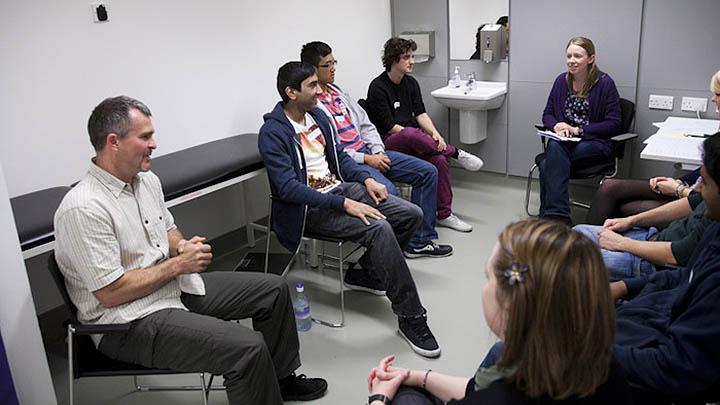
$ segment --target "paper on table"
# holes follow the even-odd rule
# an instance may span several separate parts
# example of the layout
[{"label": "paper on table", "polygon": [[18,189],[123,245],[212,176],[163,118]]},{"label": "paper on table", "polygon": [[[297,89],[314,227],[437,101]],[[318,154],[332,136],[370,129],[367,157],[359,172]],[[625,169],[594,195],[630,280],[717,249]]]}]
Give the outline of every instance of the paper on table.
[{"label": "paper on table", "polygon": [[678,161],[683,160],[688,160],[697,161],[701,160],[701,151],[703,139],[695,138],[682,138],[681,140],[673,137],[666,137],[654,135],[644,142],[648,145],[642,150],[642,155],[660,156],[676,158]]},{"label": "paper on table", "polygon": [[676,132],[686,134],[686,133],[697,134],[715,134],[720,126],[720,121],[716,120],[676,117],[667,117],[665,122],[659,124],[660,132]]},{"label": "paper on table", "polygon": [[541,136],[553,139],[557,141],[564,142],[578,142],[582,140],[582,138],[576,137],[561,137],[559,136],[555,133],[551,131],[538,130],[537,133],[540,137]]}]

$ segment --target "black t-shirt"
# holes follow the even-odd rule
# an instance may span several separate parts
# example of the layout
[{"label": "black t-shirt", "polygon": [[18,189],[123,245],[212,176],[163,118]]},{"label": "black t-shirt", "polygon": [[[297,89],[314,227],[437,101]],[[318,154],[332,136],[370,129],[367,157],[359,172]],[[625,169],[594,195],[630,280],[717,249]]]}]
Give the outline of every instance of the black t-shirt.
[{"label": "black t-shirt", "polygon": [[502,380],[494,382],[487,388],[478,391],[474,390],[474,379],[470,379],[466,391],[465,399],[449,401],[447,405],[484,405],[503,404],[521,405],[525,404],[540,405],[560,404],[567,405],[633,405],[632,395],[624,374],[618,363],[614,359],[611,364],[608,380],[597,388],[593,395],[583,398],[571,398],[559,401],[548,398],[531,399],[523,392]]},{"label": "black t-shirt", "polygon": [[426,112],[418,82],[412,76],[404,75],[399,84],[392,83],[387,72],[383,72],[370,83],[368,90],[367,102],[369,109],[369,115],[371,120],[381,134],[386,134],[395,124],[412,127],[419,127],[415,117]]},{"label": "black t-shirt", "polygon": [[711,221],[705,214],[705,205],[701,193],[693,193],[688,196],[688,202],[693,210],[691,214],[682,219],[674,221],[664,230],[658,234],[657,241],[671,241],[671,251],[679,266],[685,266],[688,262],[699,242],[705,230]]}]

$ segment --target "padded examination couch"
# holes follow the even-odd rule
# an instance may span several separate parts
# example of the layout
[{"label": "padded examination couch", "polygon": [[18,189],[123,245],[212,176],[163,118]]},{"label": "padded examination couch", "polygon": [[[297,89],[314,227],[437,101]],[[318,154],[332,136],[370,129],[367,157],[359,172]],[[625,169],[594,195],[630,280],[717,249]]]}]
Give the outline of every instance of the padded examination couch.
[{"label": "padded examination couch", "polygon": [[[199,145],[154,158],[151,162],[151,169],[161,180],[166,201],[170,207],[200,196],[243,181],[263,172],[264,165],[257,147],[258,134],[253,133],[237,135]],[[53,219],[54,214],[62,199],[71,187],[64,186],[45,189],[12,198],[10,200],[23,253],[26,258],[51,250],[54,239]]]}]

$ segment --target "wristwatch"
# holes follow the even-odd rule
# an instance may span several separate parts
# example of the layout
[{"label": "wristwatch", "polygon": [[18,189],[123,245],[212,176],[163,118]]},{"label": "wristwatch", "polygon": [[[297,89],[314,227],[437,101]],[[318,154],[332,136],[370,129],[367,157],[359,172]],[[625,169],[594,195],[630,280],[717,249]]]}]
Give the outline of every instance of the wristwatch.
[{"label": "wristwatch", "polygon": [[578,134],[577,136],[579,137],[583,137],[584,133],[584,131],[582,127],[583,126],[578,126]]},{"label": "wristwatch", "polygon": [[369,396],[368,400],[368,404],[370,404],[374,401],[382,401],[382,403],[386,405],[390,405],[391,404],[391,400],[386,396],[381,394],[377,394]]}]

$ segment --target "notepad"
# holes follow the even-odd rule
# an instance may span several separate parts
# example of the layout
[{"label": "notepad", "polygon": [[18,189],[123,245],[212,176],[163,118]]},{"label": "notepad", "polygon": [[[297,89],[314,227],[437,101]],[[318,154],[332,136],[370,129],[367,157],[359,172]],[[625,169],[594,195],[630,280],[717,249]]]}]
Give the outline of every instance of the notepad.
[{"label": "notepad", "polygon": [[546,137],[557,141],[564,142],[578,142],[582,140],[582,138],[578,137],[561,137],[559,136],[555,133],[551,131],[543,130],[538,130],[537,133],[540,136]]}]

